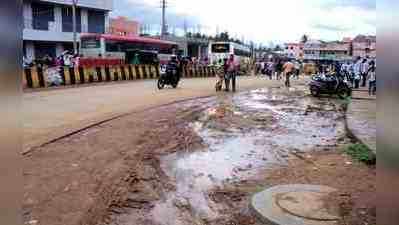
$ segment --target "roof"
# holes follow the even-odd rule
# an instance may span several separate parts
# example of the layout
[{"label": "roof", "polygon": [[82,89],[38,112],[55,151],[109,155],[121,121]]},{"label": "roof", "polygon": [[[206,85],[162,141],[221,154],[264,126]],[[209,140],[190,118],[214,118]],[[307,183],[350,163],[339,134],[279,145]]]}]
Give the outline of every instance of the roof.
[{"label": "roof", "polygon": [[103,38],[107,40],[119,41],[134,42],[144,43],[157,44],[173,45],[177,45],[177,43],[176,42],[166,41],[158,39],[145,37],[135,36],[125,36],[109,34],[93,34],[87,33],[85,34],[81,34],[81,38],[90,37]]},{"label": "roof", "polygon": [[302,46],[305,44],[303,43],[285,43],[285,45],[290,46],[288,45],[297,46]]},{"label": "roof", "polygon": [[356,42],[368,42],[366,41],[376,42],[376,36],[368,35],[370,36],[363,35],[359,35],[355,37],[353,41]]}]

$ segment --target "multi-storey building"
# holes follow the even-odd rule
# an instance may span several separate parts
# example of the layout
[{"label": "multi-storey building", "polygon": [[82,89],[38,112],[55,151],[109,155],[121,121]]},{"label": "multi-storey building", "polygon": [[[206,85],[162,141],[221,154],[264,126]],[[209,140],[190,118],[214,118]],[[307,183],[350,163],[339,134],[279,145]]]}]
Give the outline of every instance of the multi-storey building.
[{"label": "multi-storey building", "polygon": [[349,42],[337,41],[329,42],[325,42],[317,40],[312,40],[307,42],[306,42],[304,46],[304,59],[311,60],[332,60],[337,61],[350,60],[351,58],[351,43]]},{"label": "multi-storey building", "polygon": [[375,58],[376,56],[376,36],[371,36],[359,35],[354,38],[352,43],[353,49],[353,57],[365,57],[367,56]]},{"label": "multi-storey building", "polygon": [[[49,55],[53,57],[59,55],[64,51],[73,49],[73,32],[72,4],[73,0],[23,0],[23,16],[24,20],[23,39],[23,45],[24,55],[33,59]],[[109,13],[113,8],[113,0],[78,0],[76,14],[78,39],[80,33],[105,33],[109,27]]]},{"label": "multi-storey building", "polygon": [[140,25],[139,22],[132,20],[127,19],[129,18],[123,17],[119,17],[115,18],[111,18],[110,21],[110,27],[109,32],[112,34],[126,36],[139,36]]},{"label": "multi-storey building", "polygon": [[285,45],[284,56],[285,54],[288,58],[301,59],[302,59],[304,55],[304,44],[302,43],[286,43]]}]

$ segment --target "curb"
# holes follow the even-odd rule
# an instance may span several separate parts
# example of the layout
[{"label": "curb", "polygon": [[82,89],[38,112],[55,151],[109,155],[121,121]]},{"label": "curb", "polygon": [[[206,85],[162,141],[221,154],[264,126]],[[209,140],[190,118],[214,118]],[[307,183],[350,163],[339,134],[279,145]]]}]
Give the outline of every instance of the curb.
[{"label": "curb", "polygon": [[349,103],[346,110],[345,115],[345,129],[347,133],[347,136],[352,139],[358,142],[367,147],[370,151],[371,152],[375,155],[376,155],[376,149],[374,149],[368,144],[355,134],[350,127],[348,121],[348,112],[350,108],[350,104],[352,103]]}]

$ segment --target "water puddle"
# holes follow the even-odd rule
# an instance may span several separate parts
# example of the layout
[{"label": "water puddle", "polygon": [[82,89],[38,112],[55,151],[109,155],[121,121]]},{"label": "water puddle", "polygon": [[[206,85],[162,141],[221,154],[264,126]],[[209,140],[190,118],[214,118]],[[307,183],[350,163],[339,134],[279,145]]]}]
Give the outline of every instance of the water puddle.
[{"label": "water puddle", "polygon": [[161,168],[176,185],[175,191],[166,194],[166,198],[156,203],[151,212],[152,217],[157,224],[162,225],[192,224],[186,221],[211,221],[219,218],[218,210],[220,206],[208,198],[208,191],[217,187],[221,187],[225,184],[242,180],[255,176],[259,170],[285,164],[289,151],[307,151],[317,147],[330,146],[335,144],[340,136],[344,135],[343,123],[340,113],[336,111],[334,103],[305,96],[301,90],[293,88],[286,94],[281,94],[282,90],[274,89],[263,89],[241,93],[234,96],[224,96],[216,99],[210,107],[202,112],[198,119],[190,124],[191,128],[203,139],[207,147],[191,153],[177,153],[161,158]]}]

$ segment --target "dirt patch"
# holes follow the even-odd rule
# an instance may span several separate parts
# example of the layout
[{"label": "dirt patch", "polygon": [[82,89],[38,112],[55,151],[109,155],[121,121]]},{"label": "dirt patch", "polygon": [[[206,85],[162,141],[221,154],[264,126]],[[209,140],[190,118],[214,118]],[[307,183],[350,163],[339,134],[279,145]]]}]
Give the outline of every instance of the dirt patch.
[{"label": "dirt patch", "polygon": [[[79,224],[88,225],[97,224],[101,221],[110,222],[109,214],[122,213],[123,206],[138,209],[147,209],[152,207],[151,202],[160,198],[163,190],[174,189],[173,185],[165,181],[165,176],[159,166],[158,156],[179,151],[189,151],[201,146],[201,139],[185,124],[183,118],[188,115],[177,116],[183,110],[187,109],[194,110],[199,110],[189,104],[180,104],[178,108],[174,105],[162,107],[141,113],[134,114],[105,123],[40,148],[31,153],[24,156],[24,189],[23,214],[25,223],[33,222],[37,225],[75,225]],[[195,101],[201,107],[209,98]]]}]

